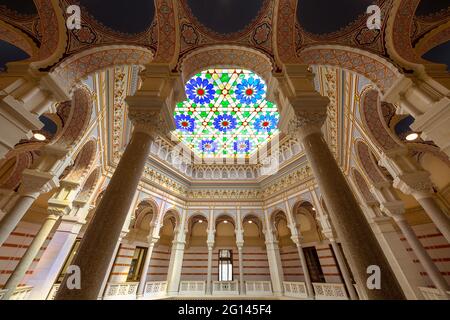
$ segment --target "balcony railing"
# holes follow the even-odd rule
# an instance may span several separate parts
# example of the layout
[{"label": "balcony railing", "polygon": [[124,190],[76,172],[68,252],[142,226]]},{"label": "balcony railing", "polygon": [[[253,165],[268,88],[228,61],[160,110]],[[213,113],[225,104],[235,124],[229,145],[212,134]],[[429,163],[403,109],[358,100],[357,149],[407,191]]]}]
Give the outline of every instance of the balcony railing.
[{"label": "balcony railing", "polygon": [[147,282],[145,286],[144,293],[144,297],[158,297],[166,295],[167,283],[167,281],[154,281],[152,282]]},{"label": "balcony railing", "polygon": [[306,287],[304,282],[288,282],[284,281],[283,283],[284,291],[285,296],[297,298],[307,298],[307,294]]},{"label": "balcony railing", "polygon": [[315,294],[315,298],[319,300],[348,300],[348,299],[344,285],[339,283],[313,283],[313,286]]},{"label": "balcony railing", "polygon": [[246,294],[249,295],[272,295],[271,282],[269,281],[245,281]]},{"label": "balcony railing", "polygon": [[[419,287],[419,289],[424,297],[425,300],[447,300],[447,296],[446,298],[438,289],[425,287]],[[448,292],[446,293],[450,295],[450,291],[446,291]]]},{"label": "balcony railing", "polygon": [[60,287],[60,284],[54,284],[51,289],[47,297],[47,300],[54,300],[58,291]]},{"label": "balcony railing", "polygon": [[212,290],[213,295],[239,295],[239,290],[238,281],[236,280],[234,281],[213,281],[213,292]]},{"label": "balcony railing", "polygon": [[206,290],[206,282],[204,281],[181,281],[180,283],[179,290],[179,294],[182,295],[204,295]]},{"label": "balcony railing", "polygon": [[[17,288],[9,299],[10,300],[27,300],[30,294],[33,287],[29,286],[22,286],[24,287],[19,287]],[[0,290],[0,300],[3,299],[4,296],[7,291],[8,290]]]},{"label": "balcony railing", "polygon": [[136,299],[136,294],[139,282],[127,282],[125,283],[108,283],[103,297],[104,300],[129,300]]}]

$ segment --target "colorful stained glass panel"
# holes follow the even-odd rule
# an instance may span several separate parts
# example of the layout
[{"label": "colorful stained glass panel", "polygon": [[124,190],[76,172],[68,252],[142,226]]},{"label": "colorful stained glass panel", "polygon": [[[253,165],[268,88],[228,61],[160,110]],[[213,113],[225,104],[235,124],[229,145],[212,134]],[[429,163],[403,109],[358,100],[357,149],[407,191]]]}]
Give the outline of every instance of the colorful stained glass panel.
[{"label": "colorful stained glass panel", "polygon": [[193,76],[185,85],[187,100],[177,104],[174,113],[174,117],[176,128],[175,135],[200,157],[229,157],[248,156],[255,152],[261,144],[269,141],[278,131],[277,127],[279,118],[279,114],[276,105],[266,100],[267,87],[264,80],[251,71],[236,69],[209,69]]}]

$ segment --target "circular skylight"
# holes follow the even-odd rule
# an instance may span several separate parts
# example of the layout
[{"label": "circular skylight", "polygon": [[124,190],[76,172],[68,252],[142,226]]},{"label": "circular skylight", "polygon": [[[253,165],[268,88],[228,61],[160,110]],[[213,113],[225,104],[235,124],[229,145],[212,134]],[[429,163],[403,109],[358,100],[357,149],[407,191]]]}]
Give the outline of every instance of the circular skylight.
[{"label": "circular skylight", "polygon": [[251,71],[236,69],[209,69],[193,76],[185,85],[187,100],[177,104],[174,113],[174,117],[176,128],[176,134],[179,140],[186,144],[195,154],[201,157],[231,157],[248,156],[255,152],[261,144],[269,141],[278,131],[277,127],[279,115],[276,105],[266,100],[267,87],[264,80]]}]

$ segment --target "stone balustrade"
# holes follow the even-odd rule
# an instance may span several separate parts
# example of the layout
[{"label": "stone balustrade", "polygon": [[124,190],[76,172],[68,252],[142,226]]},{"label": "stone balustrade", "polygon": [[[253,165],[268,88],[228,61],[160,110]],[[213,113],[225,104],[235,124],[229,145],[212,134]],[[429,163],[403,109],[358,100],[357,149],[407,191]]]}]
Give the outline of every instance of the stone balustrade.
[{"label": "stone balustrade", "polygon": [[284,281],[283,284],[284,292],[285,296],[296,298],[302,298],[306,299],[307,297],[307,293],[306,286],[304,282],[288,282]]},{"label": "stone balustrade", "polygon": [[315,298],[318,300],[348,300],[348,297],[344,285],[340,283],[313,283],[313,286],[315,294]]},{"label": "stone balustrade", "polygon": [[246,294],[249,295],[261,296],[272,295],[271,281],[245,281],[245,286]]},{"label": "stone balustrade", "polygon": [[232,295],[239,295],[239,285],[237,280],[233,281],[213,281],[213,287],[212,294],[215,295],[227,295],[225,296]]},{"label": "stone balustrade", "polygon": [[139,282],[126,282],[124,283],[108,283],[103,297],[104,300],[132,300],[136,299],[136,295]]},{"label": "stone balustrade", "polygon": [[206,282],[204,281],[182,281],[180,282],[179,293],[181,295],[203,295],[205,294],[206,286]]}]

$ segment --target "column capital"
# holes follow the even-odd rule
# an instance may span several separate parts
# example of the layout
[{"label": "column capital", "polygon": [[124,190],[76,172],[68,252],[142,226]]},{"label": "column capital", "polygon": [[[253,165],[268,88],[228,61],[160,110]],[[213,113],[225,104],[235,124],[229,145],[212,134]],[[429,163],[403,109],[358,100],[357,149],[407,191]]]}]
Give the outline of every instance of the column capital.
[{"label": "column capital", "polygon": [[296,96],[289,99],[295,114],[289,123],[288,130],[290,134],[297,136],[300,140],[313,133],[321,132],[320,131],[327,117],[327,106],[329,103],[329,99],[320,95],[318,92],[310,92],[308,95]]},{"label": "column capital", "polygon": [[143,132],[154,138],[159,135],[164,135],[167,131],[167,127],[162,115],[162,111],[165,104],[162,100],[155,98],[151,98],[140,96],[127,97],[128,109],[128,115],[134,126],[134,131],[139,132]]},{"label": "column capital", "polygon": [[433,192],[433,187],[432,183],[430,179],[430,174],[425,171],[417,171],[415,172],[402,174],[394,178],[393,185],[404,193],[407,194],[413,195],[416,197],[429,197]]},{"label": "column capital", "polygon": [[397,218],[404,215],[405,211],[404,204],[402,201],[388,201],[382,202],[380,203],[380,207],[381,211],[391,217]]},{"label": "column capital", "polygon": [[42,172],[38,170],[32,169],[25,169],[22,174],[22,183],[19,189],[19,193],[24,194],[41,193],[45,193],[58,186],[59,186],[59,182],[57,178],[53,175],[47,172]]}]

